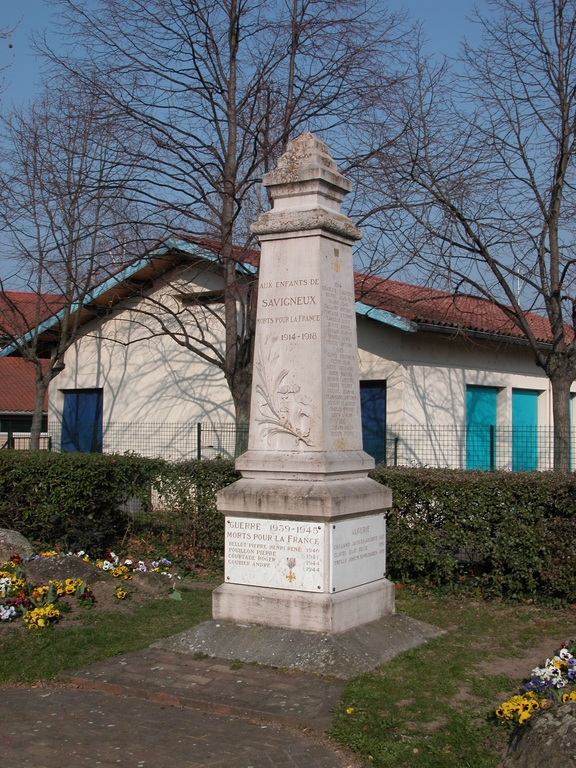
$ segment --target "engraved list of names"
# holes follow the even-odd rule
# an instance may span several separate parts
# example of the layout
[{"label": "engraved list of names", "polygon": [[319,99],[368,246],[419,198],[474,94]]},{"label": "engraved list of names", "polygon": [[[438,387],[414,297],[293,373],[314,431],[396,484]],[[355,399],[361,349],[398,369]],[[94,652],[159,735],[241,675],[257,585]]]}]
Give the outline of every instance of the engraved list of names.
[{"label": "engraved list of names", "polygon": [[323,589],[324,567],[325,524],[273,519],[226,517],[225,528],[225,582],[232,583],[317,592]]},{"label": "engraved list of names", "polygon": [[326,361],[324,372],[325,377],[324,394],[328,407],[328,426],[333,448],[343,450],[360,447],[358,430],[354,428],[359,419],[358,376],[354,305],[346,300],[350,293],[338,279],[322,285],[323,303],[323,315],[325,319]]}]

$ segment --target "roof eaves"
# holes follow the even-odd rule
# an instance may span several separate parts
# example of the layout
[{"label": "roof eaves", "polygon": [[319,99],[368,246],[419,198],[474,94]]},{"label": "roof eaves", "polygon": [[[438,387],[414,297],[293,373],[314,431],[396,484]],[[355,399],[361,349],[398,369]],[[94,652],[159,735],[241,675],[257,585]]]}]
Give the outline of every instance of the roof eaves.
[{"label": "roof eaves", "polygon": [[[418,325],[419,330],[452,335],[460,334],[467,337],[499,342],[509,343],[524,346],[530,346],[530,342],[527,338],[518,336],[513,336],[494,332],[482,331],[470,328],[451,325],[444,325],[420,322]],[[537,339],[539,348],[546,350],[552,348],[552,344],[543,340]]]},{"label": "roof eaves", "polygon": [[[214,252],[208,249],[202,247],[192,242],[181,239],[176,236],[170,236],[153,254],[162,255],[170,250],[177,250],[197,256],[212,262],[218,262],[218,255]],[[257,267],[247,262],[237,261],[237,268],[247,274],[254,274],[258,271]]]},{"label": "roof eaves", "polygon": [[[178,250],[214,262],[218,261],[216,253],[192,243],[187,242],[171,235],[157,248],[111,277],[98,286],[94,290],[87,293],[82,306],[94,301],[115,286],[131,278],[155,258],[163,256],[173,250]],[[40,324],[37,331],[38,336],[49,329],[62,319],[64,312],[64,308]],[[0,349],[0,357],[7,357],[18,349],[18,344],[12,344]],[[252,274],[257,271],[255,267],[242,264],[248,274]],[[80,309],[80,302],[75,302],[70,309],[70,315]],[[27,341],[31,339],[35,331],[31,329],[25,337]]]},{"label": "roof eaves", "polygon": [[389,326],[408,332],[416,332],[419,325],[407,319],[384,310],[376,308],[356,300],[355,306],[357,314],[368,318]]}]

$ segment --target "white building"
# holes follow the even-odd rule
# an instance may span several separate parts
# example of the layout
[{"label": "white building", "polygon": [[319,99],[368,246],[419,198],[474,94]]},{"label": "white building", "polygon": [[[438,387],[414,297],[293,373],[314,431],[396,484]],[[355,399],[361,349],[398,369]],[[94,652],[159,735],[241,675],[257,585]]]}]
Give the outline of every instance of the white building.
[{"label": "white building", "polygon": [[[364,446],[380,462],[475,468],[546,469],[551,466],[552,401],[549,383],[522,334],[500,310],[483,300],[357,275],[357,310]],[[162,331],[161,321],[176,331],[178,321],[194,317],[210,342],[222,350],[221,293],[224,284],[218,268],[216,243],[190,238],[169,238],[162,247],[114,277],[93,292],[93,302],[82,314],[82,334],[66,356],[66,369],[52,382],[49,393],[49,420],[55,445],[60,437],[63,449],[126,451],[176,458],[232,454],[234,407],[221,370],[188,351]],[[550,331],[545,317],[529,316],[539,341],[549,343]],[[245,261],[237,268],[249,274],[255,268]],[[170,306],[176,315],[164,314],[161,306]],[[184,311],[192,296],[194,308]]]}]

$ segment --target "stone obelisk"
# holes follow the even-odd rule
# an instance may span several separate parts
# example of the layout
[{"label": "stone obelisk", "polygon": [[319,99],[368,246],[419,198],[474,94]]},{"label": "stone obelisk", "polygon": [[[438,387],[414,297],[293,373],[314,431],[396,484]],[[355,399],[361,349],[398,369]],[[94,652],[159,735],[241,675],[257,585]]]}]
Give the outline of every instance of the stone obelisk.
[{"label": "stone obelisk", "polygon": [[274,169],[262,179],[273,201],[273,208],[259,217],[252,229],[261,242],[258,303],[248,451],[235,461],[243,478],[218,493],[218,508],[226,517],[225,583],[213,593],[213,619],[336,634],[394,612],[394,587],[385,577],[385,513],[391,505],[391,492],[366,476],[375,463],[362,449],[359,383],[352,252],[352,244],[362,236],[360,230],[339,209],[352,184],[339,173],[326,145],[309,132],[292,141]]}]

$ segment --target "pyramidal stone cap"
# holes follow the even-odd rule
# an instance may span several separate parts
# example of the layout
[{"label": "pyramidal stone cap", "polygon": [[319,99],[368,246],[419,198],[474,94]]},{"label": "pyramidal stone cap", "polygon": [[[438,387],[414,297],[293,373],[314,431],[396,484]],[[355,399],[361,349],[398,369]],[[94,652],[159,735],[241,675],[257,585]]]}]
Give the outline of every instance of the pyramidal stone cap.
[{"label": "pyramidal stone cap", "polygon": [[284,154],[279,158],[277,168],[263,176],[263,184],[268,189],[273,202],[273,208],[259,217],[258,221],[250,227],[259,237],[299,231],[324,230],[353,241],[362,238],[362,233],[351,220],[340,212],[340,204],[352,188],[352,183],[339,173],[336,162],[330,155],[328,146],[308,131],[290,142]]},{"label": "pyramidal stone cap", "polygon": [[[277,168],[263,176],[263,184],[269,189],[279,185],[295,183],[315,179],[319,179],[343,191],[342,199],[352,188],[352,183],[338,172],[337,164],[330,155],[328,146],[310,132],[306,132],[289,143],[285,153],[279,158]],[[272,189],[271,194],[275,196]]]}]

